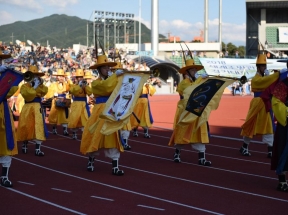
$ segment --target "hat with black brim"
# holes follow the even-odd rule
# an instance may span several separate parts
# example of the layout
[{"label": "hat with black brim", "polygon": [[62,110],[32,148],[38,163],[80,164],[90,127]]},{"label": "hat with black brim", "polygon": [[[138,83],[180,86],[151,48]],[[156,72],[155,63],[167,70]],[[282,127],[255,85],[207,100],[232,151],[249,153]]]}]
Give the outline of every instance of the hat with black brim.
[{"label": "hat with black brim", "polygon": [[117,63],[115,62],[108,61],[108,59],[106,55],[99,55],[101,56],[97,56],[97,63],[89,67],[89,69],[97,69],[98,67],[105,66],[113,67],[117,65]]},{"label": "hat with black brim", "polygon": [[179,71],[179,73],[183,74],[189,69],[193,68],[197,70],[198,71],[204,68],[202,65],[196,65],[193,59],[188,59],[187,61],[186,59],[185,65],[187,66],[182,67]]}]

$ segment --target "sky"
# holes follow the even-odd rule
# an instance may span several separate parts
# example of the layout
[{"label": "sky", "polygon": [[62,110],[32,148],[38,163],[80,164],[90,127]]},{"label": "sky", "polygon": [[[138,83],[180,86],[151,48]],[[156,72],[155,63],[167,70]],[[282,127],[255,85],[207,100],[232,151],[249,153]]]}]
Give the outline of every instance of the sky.
[{"label": "sky", "polygon": [[[127,13],[134,14],[136,20],[143,22],[150,30],[151,26],[151,0],[62,0],[0,0],[0,26],[18,21],[28,21],[41,18],[55,14],[65,14],[71,16],[76,16],[82,19],[93,21],[94,13],[95,10],[100,11]],[[159,4],[159,32],[168,38],[168,33],[172,36],[179,36],[182,41],[191,41],[195,36],[199,36],[201,30],[204,30],[204,4],[205,0],[158,0]],[[230,42],[238,46],[241,45],[245,46],[246,24],[246,9],[245,0],[222,0],[222,40],[225,44]],[[208,27],[208,41],[218,41],[219,11],[219,0],[208,0],[208,16],[209,20]]]}]

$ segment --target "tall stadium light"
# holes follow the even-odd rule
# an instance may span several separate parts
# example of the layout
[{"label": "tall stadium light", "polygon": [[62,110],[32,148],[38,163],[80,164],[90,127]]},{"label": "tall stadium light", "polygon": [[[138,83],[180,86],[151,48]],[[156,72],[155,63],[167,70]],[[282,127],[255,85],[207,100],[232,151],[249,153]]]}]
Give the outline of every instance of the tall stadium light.
[{"label": "tall stadium light", "polygon": [[219,39],[220,46],[219,50],[221,53],[222,49],[222,0],[219,0],[219,31],[218,29],[219,33],[218,31],[219,36],[218,41]]},{"label": "tall stadium light", "polygon": [[207,43],[208,41],[208,0],[205,0],[204,9],[204,42]]},{"label": "tall stadium light", "polygon": [[159,27],[159,12],[158,14],[159,9],[158,8],[159,4],[158,0],[151,0],[152,9],[151,18],[151,50],[153,50],[153,55],[156,56],[158,55],[159,37],[159,31],[158,33]]}]

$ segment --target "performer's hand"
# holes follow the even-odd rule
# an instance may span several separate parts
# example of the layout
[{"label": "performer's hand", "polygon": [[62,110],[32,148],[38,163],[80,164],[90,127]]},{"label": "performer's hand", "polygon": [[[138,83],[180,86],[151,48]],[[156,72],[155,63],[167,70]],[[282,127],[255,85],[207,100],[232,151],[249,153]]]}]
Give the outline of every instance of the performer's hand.
[{"label": "performer's hand", "polygon": [[116,70],[116,72],[115,72],[117,76],[120,76],[124,74],[124,71],[119,69],[120,70]]},{"label": "performer's hand", "polygon": [[34,88],[35,89],[40,85],[40,81],[38,77],[35,77],[33,81],[34,83],[33,89]]},{"label": "performer's hand", "polygon": [[0,72],[2,72],[6,70],[8,68],[4,65],[1,65],[0,68]]}]

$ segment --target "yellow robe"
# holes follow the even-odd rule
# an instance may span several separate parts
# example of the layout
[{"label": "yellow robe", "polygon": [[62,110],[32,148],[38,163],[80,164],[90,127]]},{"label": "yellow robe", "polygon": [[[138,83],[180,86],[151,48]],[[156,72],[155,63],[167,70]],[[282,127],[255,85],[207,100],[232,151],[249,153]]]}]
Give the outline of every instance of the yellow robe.
[{"label": "yellow robe", "polygon": [[[50,124],[58,124],[56,125],[64,124],[68,124],[68,117],[66,118],[65,108],[60,107],[56,107],[55,103],[57,99],[53,99],[49,115],[48,120]],[[69,90],[69,84],[65,83],[64,82],[62,86],[60,83],[56,82],[53,82],[49,87],[48,93],[49,91],[53,93],[53,96],[56,92],[59,96],[59,94],[66,94]],[[68,111],[69,113],[69,110]]]},{"label": "yellow robe", "polygon": [[[176,144],[180,144],[201,143],[209,143],[208,128],[206,123],[203,123],[196,131],[196,127],[198,123],[199,118],[187,125],[177,125],[180,116],[185,109],[187,103],[187,99],[182,99],[177,103],[177,108],[174,119],[174,130],[171,137],[168,146],[172,146]],[[194,84],[198,84],[202,82],[203,81],[202,77],[199,77],[195,82],[191,82],[190,79],[185,79],[178,84],[177,90],[180,95],[183,96],[183,93],[186,88]]]},{"label": "yellow robe", "polygon": [[[86,110],[86,102],[84,101],[75,101],[75,98],[72,104],[71,103],[70,111],[68,119],[68,128],[80,128],[85,126],[87,122],[88,118],[88,114]],[[70,85],[70,90],[69,92],[75,97],[79,97],[87,99],[86,95],[91,95],[92,93],[91,87],[87,86],[85,87],[85,91],[78,85]]]},{"label": "yellow robe", "polygon": [[[10,110],[10,117],[13,135],[14,141],[14,146],[13,150],[9,150],[7,146],[6,135],[5,119],[4,114],[4,108],[3,101],[0,105],[0,156],[9,156],[18,154],[17,141],[16,133],[14,123],[12,112]],[[10,98],[18,89],[18,86],[16,86],[11,88],[6,97],[6,99]]]},{"label": "yellow robe", "polygon": [[48,91],[48,88],[42,84],[43,85],[39,85],[36,89],[32,88],[29,83],[26,83],[21,86],[20,92],[26,102],[23,108],[19,117],[19,122],[17,132],[17,137],[18,141],[22,141],[31,140],[35,139],[44,141],[45,140],[46,140],[44,129],[44,125],[45,121],[43,123],[42,109],[40,103],[37,102],[27,103],[32,101],[36,98],[40,99],[44,96],[45,96]]},{"label": "yellow robe", "polygon": [[[248,113],[246,117],[245,123],[242,126],[241,136],[250,137],[248,138],[253,138],[254,135],[273,134],[273,130],[272,121],[270,114],[270,112],[266,112],[265,106],[263,100],[259,97],[254,97],[251,101]],[[256,75],[252,78],[251,83],[252,92],[262,92],[274,82],[279,78],[279,73],[277,72],[271,75],[262,77],[260,74],[256,73]]]},{"label": "yellow robe", "polygon": [[[97,97],[106,96],[110,96],[116,86],[118,82],[118,77],[114,74],[105,80],[99,78],[93,81],[91,85],[92,85],[92,89],[95,99],[96,97],[96,102],[94,106],[92,114],[88,120],[83,132],[80,148],[80,152],[84,154],[91,152],[97,151],[102,148],[116,148],[123,153],[124,150],[119,137],[118,132],[115,132],[109,135],[104,135],[100,132],[103,125],[106,119],[100,119],[99,117],[105,107],[106,103],[97,104]],[[93,125],[95,125],[95,122],[97,127],[94,133],[89,132],[89,128]]]},{"label": "yellow robe", "polygon": [[[130,117],[130,119],[131,127],[134,128],[139,126],[144,127],[148,127],[148,128],[152,127],[152,125],[150,119],[148,104],[148,99],[146,98],[138,98],[138,99],[133,111],[140,121],[140,125],[137,121],[133,114]],[[153,86],[149,84],[145,84],[145,86],[143,86],[142,94],[146,94],[152,96],[155,94],[156,90]]]},{"label": "yellow robe", "polygon": [[13,96],[16,97],[15,102],[16,111],[19,115],[20,114],[25,103],[23,96],[20,93],[20,89],[21,87],[24,83],[24,81],[21,81],[18,86],[18,89]]}]

